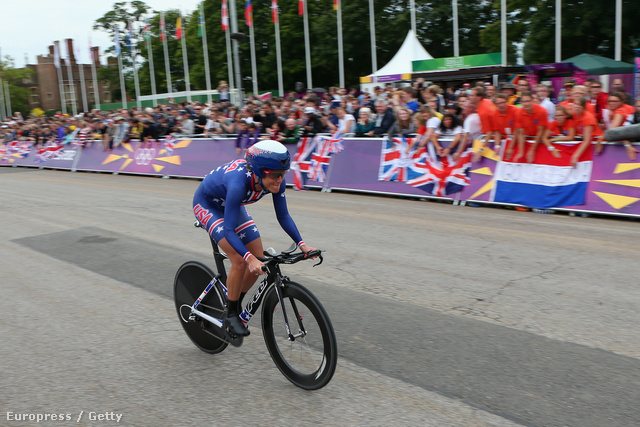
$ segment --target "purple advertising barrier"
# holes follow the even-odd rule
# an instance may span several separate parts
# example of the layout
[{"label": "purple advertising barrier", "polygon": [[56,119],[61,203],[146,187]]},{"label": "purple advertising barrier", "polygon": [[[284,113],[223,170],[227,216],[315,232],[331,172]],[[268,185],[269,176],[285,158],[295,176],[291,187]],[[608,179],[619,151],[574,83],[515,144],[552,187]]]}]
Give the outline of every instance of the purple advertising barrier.
[{"label": "purple advertising barrier", "polygon": [[335,189],[354,190],[433,198],[447,200],[453,199],[437,197],[402,182],[394,182],[378,181],[382,146],[382,139],[344,139],[344,151],[332,156],[330,174],[328,180],[328,188]]},{"label": "purple advertising barrier", "polygon": [[235,139],[203,139],[199,140],[185,139],[177,139],[170,145],[163,142],[147,144],[137,141],[133,141],[115,148],[110,152],[104,152],[98,143],[85,148],[77,169],[83,170],[151,175],[185,177],[202,177],[209,173],[214,167],[237,158],[235,151]]},{"label": "purple advertising barrier", "polygon": [[78,149],[70,145],[56,149],[28,148],[29,144],[22,144],[19,146],[9,147],[8,143],[0,152],[0,165],[30,167],[53,169],[73,170],[76,163],[80,155]]}]

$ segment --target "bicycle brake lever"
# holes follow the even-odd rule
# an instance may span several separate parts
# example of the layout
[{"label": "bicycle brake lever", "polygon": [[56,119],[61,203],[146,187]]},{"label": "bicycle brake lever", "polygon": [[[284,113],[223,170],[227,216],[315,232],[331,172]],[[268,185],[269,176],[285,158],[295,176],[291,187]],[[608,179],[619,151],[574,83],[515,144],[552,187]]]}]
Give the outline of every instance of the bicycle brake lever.
[{"label": "bicycle brake lever", "polygon": [[323,258],[321,254],[319,254],[318,257],[320,261],[312,266],[313,267],[317,266],[323,263]]}]

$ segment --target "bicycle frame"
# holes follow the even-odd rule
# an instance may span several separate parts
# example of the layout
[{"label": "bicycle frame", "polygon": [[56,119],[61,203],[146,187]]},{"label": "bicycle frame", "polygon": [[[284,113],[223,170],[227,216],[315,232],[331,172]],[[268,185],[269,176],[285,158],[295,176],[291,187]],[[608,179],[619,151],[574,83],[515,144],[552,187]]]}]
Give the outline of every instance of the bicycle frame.
[{"label": "bicycle frame", "polygon": [[[262,303],[263,299],[270,287],[275,286],[275,290],[284,316],[286,330],[290,340],[306,335],[297,309],[294,305],[295,314],[300,324],[300,334],[293,335],[290,330],[289,323],[281,292],[279,289],[283,282],[283,277],[280,270],[279,265],[275,264],[268,267],[267,275],[263,278],[250,299],[245,306],[240,316],[243,323],[248,324],[250,320],[255,314]],[[219,249],[215,241],[211,239],[214,257],[218,273],[206,287],[191,307],[191,312],[188,320],[195,320],[195,316],[198,316],[221,328],[223,327],[223,320],[214,317],[203,312],[197,308],[202,301],[217,281],[227,297],[226,276],[226,271],[223,260],[227,258]]]}]

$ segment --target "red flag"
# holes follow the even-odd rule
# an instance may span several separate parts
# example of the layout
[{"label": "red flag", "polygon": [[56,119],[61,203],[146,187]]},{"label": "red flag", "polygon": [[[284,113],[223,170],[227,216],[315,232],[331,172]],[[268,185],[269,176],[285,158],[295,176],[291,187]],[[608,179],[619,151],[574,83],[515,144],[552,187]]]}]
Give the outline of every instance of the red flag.
[{"label": "red flag", "polygon": [[278,23],[278,9],[277,0],[272,0],[271,6],[272,14],[272,20],[274,24]]},{"label": "red flag", "polygon": [[336,10],[337,11],[339,7],[339,0],[334,0],[333,5],[334,10]]},{"label": "red flag", "polygon": [[299,5],[298,3],[299,9],[299,15],[304,15],[304,1],[306,0],[299,0]]},{"label": "red flag", "polygon": [[252,25],[253,27],[253,18],[252,11],[253,13],[252,1],[250,0],[246,0],[245,5],[245,15],[246,25],[251,27]]},{"label": "red flag", "polygon": [[160,40],[163,41],[165,40],[165,28],[164,13],[162,13],[160,17]]},{"label": "red flag", "polygon": [[222,21],[221,19],[222,30],[226,32],[229,28],[228,10],[227,5],[227,0],[222,0]]}]

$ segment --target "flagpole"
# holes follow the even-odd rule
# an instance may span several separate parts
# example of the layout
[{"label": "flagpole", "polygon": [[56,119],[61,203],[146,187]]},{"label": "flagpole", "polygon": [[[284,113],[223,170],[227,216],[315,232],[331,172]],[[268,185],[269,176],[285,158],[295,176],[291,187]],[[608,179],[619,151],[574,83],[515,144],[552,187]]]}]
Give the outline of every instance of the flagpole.
[{"label": "flagpole", "polygon": [[[233,51],[233,56],[235,72],[235,82],[236,82],[239,99],[242,100],[243,96],[243,84],[241,74],[239,56],[239,41],[235,39],[232,41]],[[235,0],[229,0],[229,10],[230,16],[231,32],[236,33],[238,32],[238,26]]]},{"label": "flagpole", "polygon": [[452,0],[453,18],[453,34],[454,48],[453,57],[459,57],[459,39],[458,16],[458,4],[457,0]]},{"label": "flagpole", "polygon": [[411,29],[415,35],[417,35],[416,14],[415,0],[410,0],[410,7],[411,25]]},{"label": "flagpole", "polygon": [[132,62],[132,64],[134,75],[134,79],[136,98],[136,104],[139,111],[142,107],[141,103],[140,94],[140,89],[137,69],[136,62],[136,58],[137,54],[135,50],[131,50],[130,54]]},{"label": "flagpole", "polygon": [[151,44],[151,39],[150,34],[148,30],[148,21],[145,27],[145,39],[147,46],[150,77],[151,88],[153,97],[153,107],[157,106],[157,100],[155,96],[157,93],[156,89],[155,74],[154,66],[152,49]]},{"label": "flagpole", "polygon": [[257,72],[256,61],[255,46],[254,29],[252,24],[250,27],[250,50],[251,54],[252,72],[252,77],[253,89],[254,95],[258,95],[258,87]]},{"label": "flagpole", "polygon": [[207,95],[207,103],[211,103],[212,100],[211,95],[211,83],[209,67],[209,61],[207,45],[207,39],[205,22],[204,15],[204,0],[200,5],[202,38],[203,42],[203,49],[205,72],[205,76]]},{"label": "flagpole", "polygon": [[506,68],[507,62],[507,24],[506,20],[507,8],[506,0],[501,0],[501,40],[502,62],[502,66]]},{"label": "flagpole", "polygon": [[337,15],[338,37],[339,77],[339,84],[340,88],[345,88],[344,58],[343,47],[342,17],[341,12],[341,0],[334,0],[337,1]]},{"label": "flagpole", "polygon": [[229,89],[230,99],[229,99],[232,104],[234,100],[231,99],[231,94],[235,93],[235,86],[233,70],[232,52],[231,45],[230,33],[229,28],[229,18],[228,13],[227,0],[222,0],[221,11],[221,22],[222,30],[225,32],[228,73]]},{"label": "flagpole", "polygon": [[92,75],[94,90],[94,98],[97,109],[101,109],[100,103],[99,90],[100,89],[98,85],[96,69],[96,57],[94,49],[90,45],[90,54],[92,70]]},{"label": "flagpole", "polygon": [[562,16],[561,8],[562,0],[556,0],[555,27],[555,62],[562,62],[561,55],[561,14]]},{"label": "flagpole", "polygon": [[166,76],[167,82],[167,91],[170,95],[172,92],[172,87],[170,67],[168,52],[167,37],[165,25],[164,12],[161,12],[161,38],[163,42],[164,53],[165,65]]},{"label": "flagpole", "polygon": [[72,53],[69,49],[69,45],[67,43],[68,56],[66,60],[67,64],[67,71],[70,87],[72,110],[74,116],[78,114],[77,111],[76,97],[75,88],[72,71],[71,64],[71,57]]},{"label": "flagpole", "polygon": [[277,4],[272,4],[272,7],[274,7],[273,14],[275,31],[276,47],[277,72],[278,74],[278,86],[279,96],[283,98],[284,94],[283,75],[281,53],[280,35],[279,24],[279,13],[277,8]]},{"label": "flagpole", "polygon": [[121,48],[119,40],[119,28],[116,26],[114,30],[114,38],[116,53],[118,60],[119,73],[121,93],[121,101],[124,109],[128,109],[126,90],[123,72],[122,61]]},{"label": "flagpole", "polygon": [[376,44],[375,27],[374,4],[373,0],[369,0],[370,28],[371,47],[372,65],[372,73],[375,73],[377,70],[377,61]]},{"label": "flagpole", "polygon": [[185,81],[187,96],[187,101],[191,103],[191,94],[190,79],[188,66],[188,62],[186,46],[186,32],[183,26],[181,21],[181,39],[183,58],[184,71],[185,77]]},{"label": "flagpole", "polygon": [[303,3],[304,10],[303,15],[304,34],[305,44],[306,70],[307,78],[307,88],[312,88],[312,74],[310,54],[309,27],[308,29],[308,13],[307,0],[304,0]]},{"label": "flagpole", "polygon": [[66,101],[64,93],[64,85],[62,75],[60,58],[60,54],[59,41],[54,41],[54,65],[57,69],[60,96],[62,113],[67,115],[66,105]]},{"label": "flagpole", "polygon": [[85,84],[84,68],[81,64],[77,63],[80,74],[81,90],[83,101],[83,111],[87,112],[89,111],[88,106]]},{"label": "flagpole", "polygon": [[615,19],[615,55],[614,59],[621,62],[622,42],[622,0],[616,0]]},{"label": "flagpole", "polygon": [[5,106],[4,86],[4,82],[1,78],[0,81],[0,121],[4,121],[7,117]]},{"label": "flagpole", "polygon": [[10,92],[8,80],[5,80],[4,83],[5,87],[4,94],[7,107],[6,108],[8,113],[7,115],[12,118],[12,109],[10,96]]}]

